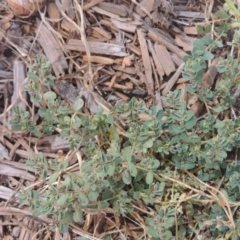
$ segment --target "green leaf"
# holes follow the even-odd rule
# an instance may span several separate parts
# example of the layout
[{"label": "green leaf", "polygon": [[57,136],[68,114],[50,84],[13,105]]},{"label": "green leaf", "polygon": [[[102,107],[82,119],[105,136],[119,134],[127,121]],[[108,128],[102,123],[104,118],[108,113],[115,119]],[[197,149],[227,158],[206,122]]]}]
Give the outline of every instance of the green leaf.
[{"label": "green leaf", "polygon": [[196,80],[198,84],[202,83],[203,74],[203,70],[199,70],[196,75]]},{"label": "green leaf", "polygon": [[59,176],[59,172],[55,172],[50,176],[49,180],[49,184],[51,184],[55,182]]},{"label": "green leaf", "polygon": [[173,226],[175,221],[175,218],[173,217],[168,217],[168,219],[167,217],[163,223],[162,222],[162,227],[167,228],[169,228]]},{"label": "green leaf", "polygon": [[28,77],[34,82],[38,82],[39,81],[39,77],[34,73],[32,72],[28,72],[27,74],[27,78]]},{"label": "green leaf", "polygon": [[73,214],[73,220],[78,223],[79,222],[83,219],[82,213],[83,215],[82,210],[77,210],[79,211],[75,211]]},{"label": "green leaf", "polygon": [[76,111],[76,112],[80,110],[83,106],[84,105],[84,101],[80,98],[79,98],[74,102],[73,107],[74,111]]},{"label": "green leaf", "polygon": [[55,92],[51,91],[47,92],[43,95],[43,97],[44,99],[48,101],[52,101],[56,99],[56,97],[57,97]]},{"label": "green leaf", "polygon": [[128,168],[130,173],[132,177],[136,177],[137,175],[137,169],[134,163],[129,163]]},{"label": "green leaf", "polygon": [[161,122],[164,115],[165,114],[163,110],[159,110],[157,113],[156,117],[159,122]]},{"label": "green leaf", "polygon": [[95,202],[98,198],[99,197],[99,193],[94,191],[90,191],[88,195],[88,197],[91,202]]},{"label": "green leaf", "polygon": [[129,184],[131,183],[132,179],[130,174],[129,171],[125,170],[122,175],[122,179],[124,183],[128,185]]},{"label": "green leaf", "polygon": [[132,154],[132,148],[130,147],[126,147],[128,148],[124,148],[122,151],[122,156],[124,161],[131,162],[132,156],[131,152]]},{"label": "green leaf", "polygon": [[60,196],[61,197],[57,200],[56,205],[62,206],[63,205],[66,203],[69,197],[69,194],[62,194],[64,195]]},{"label": "green leaf", "polygon": [[195,93],[197,89],[197,86],[193,86],[189,85],[187,87],[187,92],[191,93]]},{"label": "green leaf", "polygon": [[197,119],[194,115],[191,119],[186,122],[185,121],[185,126],[187,130],[189,130],[193,128],[196,124],[197,123]]},{"label": "green leaf", "polygon": [[65,170],[68,166],[68,161],[64,161],[62,162],[58,165],[58,166],[61,171]]},{"label": "green leaf", "polygon": [[113,164],[109,164],[107,167],[107,173],[109,176],[113,176],[115,172],[115,165]]},{"label": "green leaf", "polygon": [[229,17],[227,12],[223,10],[219,10],[217,13],[218,17],[221,19],[227,19]]},{"label": "green leaf", "polygon": [[210,33],[212,30],[212,26],[213,25],[209,24],[205,27],[205,33]]},{"label": "green leaf", "polygon": [[152,237],[156,238],[160,237],[158,236],[160,235],[158,230],[153,228],[154,227],[148,227],[147,233]]},{"label": "green leaf", "polygon": [[149,170],[151,171],[148,171],[146,178],[146,182],[147,184],[151,184],[153,181],[153,171]]},{"label": "green leaf", "polygon": [[202,25],[198,25],[196,26],[197,32],[198,34],[202,34],[203,32],[203,26]]},{"label": "green leaf", "polygon": [[74,116],[73,121],[71,122],[73,122],[71,126],[72,126],[72,128],[76,129],[80,128],[81,124],[82,126],[82,121],[81,120],[78,116]]},{"label": "green leaf", "polygon": [[213,110],[218,113],[222,112],[223,110],[224,112],[224,108],[221,106],[216,106],[218,107],[214,107]]},{"label": "green leaf", "polygon": [[193,42],[193,46],[199,50],[204,50],[204,45],[202,41],[200,40],[196,40]]},{"label": "green leaf", "polygon": [[99,202],[98,205],[98,209],[103,209],[109,207],[109,203],[105,201],[101,202]]},{"label": "green leaf", "polygon": [[173,133],[173,134],[177,134],[182,132],[185,130],[183,128],[176,124],[171,124],[169,127],[169,131]]},{"label": "green leaf", "polygon": [[220,129],[224,127],[225,125],[224,121],[217,121],[215,125],[214,124],[214,128],[220,128]]},{"label": "green leaf", "polygon": [[201,38],[201,40],[204,44],[205,45],[209,45],[214,42],[213,41],[209,36],[205,36]]},{"label": "green leaf", "polygon": [[204,56],[204,60],[208,61],[214,58],[214,56],[211,52],[207,51],[205,51],[203,58]]},{"label": "green leaf", "polygon": [[113,192],[109,189],[107,190],[105,190],[102,194],[102,200],[106,200],[112,197],[113,196]]},{"label": "green leaf", "polygon": [[151,138],[149,139],[143,143],[143,148],[151,148],[153,145],[153,139]]},{"label": "green leaf", "polygon": [[78,197],[80,201],[80,202],[83,206],[87,206],[89,202],[87,197],[86,196],[82,191],[81,193],[79,193]]}]

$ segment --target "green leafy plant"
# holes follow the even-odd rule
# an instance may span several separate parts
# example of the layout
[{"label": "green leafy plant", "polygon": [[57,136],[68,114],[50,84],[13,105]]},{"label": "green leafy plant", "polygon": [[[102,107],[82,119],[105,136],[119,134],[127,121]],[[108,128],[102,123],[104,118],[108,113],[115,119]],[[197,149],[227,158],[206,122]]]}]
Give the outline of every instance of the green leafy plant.
[{"label": "green leafy plant", "polygon": [[[29,204],[34,215],[38,216],[42,214],[51,216],[53,229],[57,227],[63,232],[67,231],[71,223],[83,223],[86,208],[99,209],[112,208],[121,216],[126,217],[134,211],[138,212],[145,221],[147,238],[156,239],[192,239],[196,236],[200,236],[204,239],[237,239],[240,235],[240,214],[238,210],[240,198],[239,172],[240,168],[239,161],[235,160],[227,163],[226,158],[234,149],[240,147],[240,116],[233,120],[221,118],[221,114],[230,108],[235,101],[232,91],[239,88],[239,62],[238,55],[219,60],[217,67],[219,74],[219,79],[215,87],[209,89],[201,87],[204,72],[207,66],[206,62],[213,59],[215,49],[222,47],[221,41],[206,36],[194,42],[194,47],[190,56],[184,57],[185,66],[182,74],[189,82],[187,90],[191,93],[196,92],[201,100],[208,109],[203,117],[197,118],[191,110],[187,109],[185,101],[180,101],[180,91],[173,91],[161,98],[168,106],[163,110],[157,110],[156,107],[147,108],[144,102],[134,98],[127,103],[118,104],[107,113],[100,109],[96,115],[88,116],[82,112],[83,100],[79,99],[71,106],[59,98],[51,89],[53,79],[50,69],[50,65],[42,56],[38,56],[35,63],[29,67],[29,81],[25,89],[30,94],[32,103],[37,106],[41,121],[33,121],[33,111],[23,111],[18,108],[14,108],[15,115],[11,122],[16,131],[22,131],[40,136],[59,132],[62,138],[69,141],[70,149],[76,151],[81,150],[80,159],[77,165],[79,169],[73,173],[69,171],[69,157],[53,159],[46,158],[41,152],[31,157],[27,164],[35,169],[45,183],[44,191],[39,191],[28,188],[22,191],[19,197],[22,204]],[[239,34],[236,30],[236,36],[231,44],[239,49]],[[224,25],[229,23],[228,12],[224,12]],[[213,106],[213,100],[219,104]],[[148,207],[141,209],[142,204]],[[223,25],[219,24],[218,29]]]}]

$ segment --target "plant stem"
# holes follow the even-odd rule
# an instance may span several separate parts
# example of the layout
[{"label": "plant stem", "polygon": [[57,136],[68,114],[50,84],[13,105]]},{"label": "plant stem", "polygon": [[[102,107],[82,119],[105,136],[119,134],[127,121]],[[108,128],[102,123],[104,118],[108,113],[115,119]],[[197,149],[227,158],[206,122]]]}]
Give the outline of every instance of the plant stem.
[{"label": "plant stem", "polygon": [[240,16],[240,12],[239,11],[235,6],[232,1],[233,0],[225,0],[230,9],[232,10],[236,17],[239,17]]}]

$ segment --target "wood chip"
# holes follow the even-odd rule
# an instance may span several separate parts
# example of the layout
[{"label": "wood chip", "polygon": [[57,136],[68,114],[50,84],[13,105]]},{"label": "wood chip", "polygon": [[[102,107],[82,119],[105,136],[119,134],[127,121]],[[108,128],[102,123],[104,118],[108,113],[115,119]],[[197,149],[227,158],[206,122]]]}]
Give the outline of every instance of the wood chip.
[{"label": "wood chip", "polygon": [[143,30],[139,29],[137,30],[138,38],[142,55],[142,59],[145,71],[145,83],[147,88],[148,94],[152,95],[153,97],[153,91],[154,89],[152,76],[152,72],[150,59],[147,45],[145,36],[142,31]]},{"label": "wood chip", "polygon": [[61,28],[68,32],[77,32],[75,33],[80,34],[79,28],[78,28],[75,26],[70,22],[65,19],[64,18],[61,22]]},{"label": "wood chip", "polygon": [[36,33],[38,36],[38,40],[43,49],[45,54],[46,54],[47,59],[51,62],[55,75],[58,77],[65,74],[65,69],[69,68],[68,67],[68,64],[65,58],[62,50],[60,46],[59,47],[59,42],[57,41],[52,33],[46,26],[43,22],[42,24],[38,19],[37,24],[37,28]]},{"label": "wood chip", "polygon": [[120,17],[116,14],[111,13],[102,9],[98,7],[92,7],[93,10],[98,13],[109,17],[112,18],[122,21],[128,20]]},{"label": "wood chip", "polygon": [[180,66],[183,62],[184,61],[175,54],[173,53],[172,52],[171,57],[174,63],[178,66]]},{"label": "wood chip", "polygon": [[153,7],[154,7],[155,0],[142,0],[138,6],[136,7],[136,11],[141,17],[145,17],[147,16],[147,12],[149,13],[153,11]]},{"label": "wood chip", "polygon": [[128,13],[126,6],[122,4],[123,5],[120,5],[108,2],[103,2],[99,4],[98,3],[98,7],[110,13],[116,14],[117,15],[121,17],[127,17]]},{"label": "wood chip", "polygon": [[69,142],[67,140],[63,139],[58,135],[51,135],[53,136],[48,136],[43,138],[44,141],[48,141],[51,145],[51,149],[54,150],[60,150],[69,149]]},{"label": "wood chip", "polygon": [[163,67],[160,60],[159,59],[156,53],[154,47],[153,49],[153,45],[149,39],[148,42],[149,49],[153,58],[154,63],[156,67],[158,73],[162,82],[163,78],[163,77],[165,73],[164,72]]},{"label": "wood chip", "polygon": [[205,19],[205,14],[200,12],[184,11],[178,11],[177,14],[178,17],[190,18],[199,19]]},{"label": "wood chip", "polygon": [[161,97],[161,93],[160,92],[156,92],[155,95],[155,104],[154,105],[156,106],[157,110],[162,110],[163,108]]},{"label": "wood chip", "polygon": [[193,47],[193,43],[196,39],[197,38],[193,38],[188,36],[179,35],[176,35],[175,40],[176,44],[181,47],[183,48],[183,50],[188,52],[192,51]]},{"label": "wood chip", "polygon": [[5,164],[0,163],[0,174],[3,175],[9,176],[18,177],[31,181],[35,181],[36,179],[37,178],[33,175],[24,170],[21,170],[10,166]]},{"label": "wood chip", "polygon": [[86,11],[95,6],[104,1],[105,0],[91,0],[91,1],[83,6],[83,10]]},{"label": "wood chip", "polygon": [[0,186],[0,198],[3,199],[8,200],[13,196],[14,192],[12,189],[2,186]]},{"label": "wood chip", "polygon": [[157,57],[161,63],[161,65],[166,75],[168,76],[173,72],[175,71],[175,67],[174,62],[173,62],[171,57],[165,46],[160,45],[156,44],[154,45],[154,49],[156,53]]},{"label": "wood chip", "polygon": [[[124,47],[116,44],[99,42],[95,41],[88,41],[88,45],[89,47],[90,53],[101,54],[107,55],[114,56],[124,57],[129,55],[126,51]],[[82,52],[86,52],[86,49],[82,41],[80,40],[75,39],[71,39],[65,46],[66,49],[69,50],[73,50]]]},{"label": "wood chip", "polygon": [[178,68],[177,70],[168,82],[162,93],[162,95],[166,95],[172,88],[178,79],[178,78],[181,73],[184,66],[184,63],[182,63]]},{"label": "wood chip", "polygon": [[[104,65],[112,65],[116,63],[117,63],[114,59],[105,57],[97,56],[90,56],[90,61],[96,63]],[[88,56],[86,55],[85,54],[82,58],[83,61],[88,62]]]},{"label": "wood chip", "polygon": [[176,46],[165,40],[156,30],[152,29],[148,29],[148,35],[151,40],[157,43],[159,43],[163,45],[169,50],[177,55],[181,58],[184,58],[182,57],[188,54]]},{"label": "wood chip", "polygon": [[133,24],[125,22],[120,21],[115,19],[111,19],[111,21],[114,25],[116,27],[121,30],[132,33],[135,33],[137,26]]},{"label": "wood chip", "polygon": [[[27,101],[27,93],[23,90],[24,86],[24,82],[26,77],[26,67],[24,62],[16,60],[14,63],[13,67],[14,75],[13,87],[14,89],[11,101],[14,102],[15,102],[15,104],[24,110],[26,110],[26,105],[25,103],[21,101],[21,99]],[[18,100],[16,103],[15,101],[18,99]]]},{"label": "wood chip", "polygon": [[49,16],[49,18],[54,19],[59,19],[60,21],[61,16],[59,11],[55,3],[53,2],[52,2],[48,4],[47,12]]},{"label": "wood chip", "polygon": [[198,35],[198,33],[196,27],[197,26],[191,27],[186,27],[188,26],[184,27],[183,26],[183,30],[185,34],[192,35]]},{"label": "wood chip", "polygon": [[13,73],[8,71],[0,70],[0,78],[13,78]]},{"label": "wood chip", "polygon": [[0,158],[1,160],[5,159],[10,160],[9,154],[7,148],[5,148],[2,144],[1,142],[0,144]]}]

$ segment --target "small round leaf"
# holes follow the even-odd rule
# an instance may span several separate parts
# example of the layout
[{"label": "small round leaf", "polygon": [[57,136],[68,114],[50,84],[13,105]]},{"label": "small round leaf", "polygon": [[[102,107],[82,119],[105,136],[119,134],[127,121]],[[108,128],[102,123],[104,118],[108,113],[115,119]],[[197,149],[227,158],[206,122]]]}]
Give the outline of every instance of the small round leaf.
[{"label": "small round leaf", "polygon": [[43,95],[43,97],[44,99],[48,101],[51,101],[56,99],[56,97],[57,97],[55,92],[51,91],[47,92]]}]

